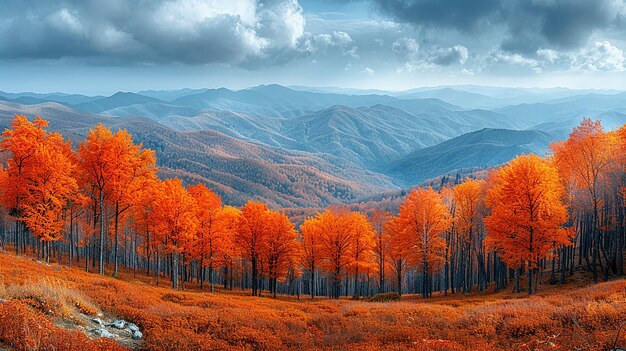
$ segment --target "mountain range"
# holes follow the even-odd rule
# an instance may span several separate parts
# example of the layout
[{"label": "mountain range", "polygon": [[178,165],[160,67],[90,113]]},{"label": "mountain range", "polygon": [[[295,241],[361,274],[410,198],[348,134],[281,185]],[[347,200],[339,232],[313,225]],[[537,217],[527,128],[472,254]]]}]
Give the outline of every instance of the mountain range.
[{"label": "mountain range", "polygon": [[83,139],[91,126],[101,122],[113,129],[126,128],[136,141],[156,150],[163,177],[179,176],[187,183],[203,182],[211,186],[231,204],[239,205],[249,198],[262,200],[273,206],[290,207],[313,207],[353,202],[374,194],[407,187],[441,175],[496,166],[522,153],[545,153],[550,142],[565,138],[584,116],[602,120],[607,128],[616,128],[626,123],[626,93],[614,91],[453,86],[422,88],[399,92],[349,90],[334,88],[285,87],[277,85],[264,85],[241,90],[219,89],[186,89],[167,91],[118,92],[109,96],[92,96],[58,93],[0,93],[0,128],[6,128],[14,114],[39,115],[50,121],[50,128],[59,131],[75,143]]}]

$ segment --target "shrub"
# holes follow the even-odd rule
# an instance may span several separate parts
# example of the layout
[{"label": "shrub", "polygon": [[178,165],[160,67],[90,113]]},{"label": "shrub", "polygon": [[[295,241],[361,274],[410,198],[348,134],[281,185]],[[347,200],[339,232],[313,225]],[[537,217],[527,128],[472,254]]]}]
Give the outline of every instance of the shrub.
[{"label": "shrub", "polygon": [[368,301],[373,302],[385,302],[398,301],[400,300],[400,296],[398,293],[394,292],[386,292],[388,293],[383,293],[377,294],[369,299]]}]

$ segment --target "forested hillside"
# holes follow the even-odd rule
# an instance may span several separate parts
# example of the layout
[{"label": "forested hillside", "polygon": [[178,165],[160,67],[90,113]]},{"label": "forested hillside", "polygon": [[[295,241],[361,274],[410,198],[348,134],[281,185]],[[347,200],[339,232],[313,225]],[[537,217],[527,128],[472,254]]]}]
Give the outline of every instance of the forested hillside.
[{"label": "forested hillside", "polygon": [[[359,297],[377,292],[418,293],[429,298],[433,291],[482,291],[493,284],[498,291],[513,282],[519,292],[521,273],[527,273],[527,294],[537,292],[538,274],[550,266],[552,282],[565,282],[578,266],[592,272],[594,281],[623,275],[622,194],[626,139],[625,128],[605,133],[599,121],[585,119],[565,141],[551,143],[549,158],[531,153],[517,157],[489,173],[486,179],[442,178],[438,187],[418,187],[403,195],[399,207],[388,210],[379,206],[349,208],[334,206],[307,215],[297,230],[284,209],[252,197],[242,207],[232,207],[210,188],[210,174],[198,179],[201,172],[188,165],[182,177],[194,185],[186,185],[173,173],[174,179],[159,180],[155,151],[135,143],[127,130],[112,131],[101,124],[89,129],[87,136],[74,148],[58,133],[48,131],[48,122],[38,117],[32,121],[18,114],[4,134],[0,146],[6,154],[7,167],[2,170],[0,188],[6,216],[2,245],[12,245],[16,254],[24,254],[30,248],[44,259],[67,256],[69,265],[82,257],[86,270],[97,268],[102,275],[111,261],[117,276],[118,265],[170,275],[174,290],[194,279],[251,289],[254,296],[264,289],[277,293]],[[211,141],[210,134],[194,132],[187,135],[189,143],[202,140],[215,154],[237,151],[237,146]],[[503,135],[501,131],[484,130],[478,133],[495,134],[491,140],[514,142],[516,137],[532,145],[537,135]],[[332,186],[318,174],[309,175],[321,187]],[[157,134],[167,142],[169,135],[162,130]],[[469,135],[466,140],[484,140],[478,135]],[[345,194],[343,189],[334,187],[331,192]],[[249,168],[243,166],[233,174],[243,173]],[[156,144],[157,149],[173,147]],[[233,168],[236,161],[224,162]],[[294,176],[299,180],[306,179],[302,174]],[[256,184],[264,182],[260,173]]]}]

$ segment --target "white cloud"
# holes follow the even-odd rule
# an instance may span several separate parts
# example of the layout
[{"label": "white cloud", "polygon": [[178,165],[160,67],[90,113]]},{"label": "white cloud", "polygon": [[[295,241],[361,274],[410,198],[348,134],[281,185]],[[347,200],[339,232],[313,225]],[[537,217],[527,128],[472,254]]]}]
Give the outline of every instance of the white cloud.
[{"label": "white cloud", "polygon": [[573,56],[574,67],[589,71],[625,71],[625,60],[623,51],[605,40],[601,42],[597,41],[590,47],[584,49]]},{"label": "white cloud", "polygon": [[360,72],[368,76],[374,76],[376,74],[375,70],[372,69],[368,67],[366,67]]},{"label": "white cloud", "polygon": [[559,54],[556,50],[550,49],[546,49],[540,48],[542,49],[537,50],[536,55],[537,53],[538,58],[542,60],[550,63],[554,63],[558,60],[560,55]]},{"label": "white cloud", "polygon": [[419,52],[420,47],[414,38],[402,37],[393,42],[392,47],[393,52],[397,54],[401,58],[407,60],[415,60]]},{"label": "white cloud", "polygon": [[342,55],[351,57],[352,58],[357,59],[361,56],[358,53],[358,47],[356,46],[351,47],[351,48],[344,51],[343,51]]},{"label": "white cloud", "polygon": [[433,56],[432,60],[435,64],[446,66],[454,64],[458,64],[463,65],[467,60],[469,56],[468,50],[465,46],[459,45],[454,45],[454,46],[444,49],[436,51]]},{"label": "white cloud", "polygon": [[526,57],[516,53],[513,54],[499,50],[491,52],[487,58],[487,61],[492,64],[499,64],[507,66],[517,66],[529,68],[535,72],[538,73],[542,71],[539,61],[535,59]]}]

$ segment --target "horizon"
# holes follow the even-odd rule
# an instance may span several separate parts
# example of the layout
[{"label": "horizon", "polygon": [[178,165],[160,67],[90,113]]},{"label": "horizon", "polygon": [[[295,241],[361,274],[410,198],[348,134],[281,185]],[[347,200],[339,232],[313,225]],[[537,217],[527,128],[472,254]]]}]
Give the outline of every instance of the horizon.
[{"label": "horizon", "polygon": [[[10,90],[0,89],[0,92],[11,94],[52,94],[98,96],[106,97],[114,95],[118,93],[131,93],[140,94],[143,92],[173,92],[187,90],[209,90],[226,89],[234,92],[248,90],[261,87],[274,86],[278,86],[297,91],[304,91],[314,93],[343,94],[346,95],[361,95],[353,93],[359,92],[376,95],[401,94],[417,90],[429,90],[452,89],[458,91],[463,91],[472,92],[472,88],[488,88],[501,89],[550,91],[551,90],[565,90],[575,92],[583,92],[607,94],[618,94],[626,91],[626,86],[624,89],[610,88],[573,88],[565,86],[514,86],[475,84],[450,84],[418,86],[410,87],[406,89],[393,90],[371,87],[373,88],[361,88],[346,86],[327,86],[287,85],[275,83],[264,83],[255,85],[239,87],[219,86],[189,87],[185,86],[159,89],[154,88],[131,90],[107,90],[100,93],[85,93],[78,91],[46,90],[45,91],[29,90]],[[480,95],[487,95],[475,92],[474,93]]]}]

